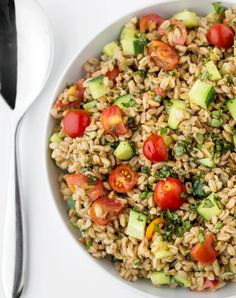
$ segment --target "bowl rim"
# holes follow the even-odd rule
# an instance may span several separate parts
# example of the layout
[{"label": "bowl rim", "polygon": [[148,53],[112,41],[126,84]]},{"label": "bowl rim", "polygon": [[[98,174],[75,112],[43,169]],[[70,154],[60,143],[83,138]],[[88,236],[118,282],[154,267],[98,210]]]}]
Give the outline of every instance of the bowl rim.
[{"label": "bowl rim", "polygon": [[[43,144],[44,150],[44,161],[43,166],[46,173],[47,188],[50,189],[50,193],[53,203],[61,221],[63,222],[63,226],[68,230],[68,227],[66,223],[66,219],[62,215],[56,202],[56,199],[51,186],[49,171],[50,166],[48,162],[50,158],[49,154],[48,141],[48,136],[51,116],[50,111],[52,104],[60,91],[62,82],[63,82],[67,74],[75,62],[84,51],[87,47],[90,44],[96,40],[98,36],[102,35],[108,28],[115,25],[120,20],[124,18],[132,17],[132,15],[137,15],[143,10],[148,10],[155,9],[157,6],[162,5],[169,3],[179,3],[183,0],[158,0],[158,2],[146,4],[141,6],[137,9],[130,9],[127,13],[116,18],[110,23],[104,27],[98,32],[93,34],[91,38],[73,55],[66,64],[66,66],[64,66],[62,74],[57,78],[57,82],[52,92],[51,100],[49,100],[47,108],[47,121],[44,127],[44,140]],[[164,298],[164,296],[155,295],[144,291],[133,286],[132,283],[125,280],[121,278],[117,271],[117,278],[108,270],[101,265],[101,260],[97,260],[92,257],[79,242],[70,230],[69,232],[70,236],[73,240],[73,243],[77,246],[79,253],[84,255],[92,263],[100,270],[111,276],[112,282],[116,283],[122,287],[124,287],[128,290],[144,297],[153,298]],[[189,293],[197,294],[201,293],[201,295],[208,294],[217,293],[208,291],[202,292],[185,292],[191,294]],[[236,4],[236,0],[223,0],[224,3],[229,4]],[[224,296],[224,298],[232,298],[236,297],[234,294],[229,296]],[[209,3],[215,2],[211,0],[207,0],[208,4]],[[217,297],[210,296],[210,298],[215,298]],[[193,297],[198,297],[194,295]]]}]

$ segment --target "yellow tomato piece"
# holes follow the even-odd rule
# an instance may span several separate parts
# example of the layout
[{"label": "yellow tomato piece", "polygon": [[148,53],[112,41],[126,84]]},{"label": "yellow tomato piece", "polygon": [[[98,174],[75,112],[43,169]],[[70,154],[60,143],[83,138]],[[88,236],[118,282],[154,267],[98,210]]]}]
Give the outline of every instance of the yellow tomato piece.
[{"label": "yellow tomato piece", "polygon": [[72,86],[68,89],[67,94],[69,96],[75,96],[77,92],[77,87],[78,86],[74,85]]},{"label": "yellow tomato piece", "polygon": [[153,234],[155,230],[155,225],[164,224],[167,222],[162,218],[157,218],[153,220],[148,226],[146,230],[146,236],[147,240],[151,240]]}]

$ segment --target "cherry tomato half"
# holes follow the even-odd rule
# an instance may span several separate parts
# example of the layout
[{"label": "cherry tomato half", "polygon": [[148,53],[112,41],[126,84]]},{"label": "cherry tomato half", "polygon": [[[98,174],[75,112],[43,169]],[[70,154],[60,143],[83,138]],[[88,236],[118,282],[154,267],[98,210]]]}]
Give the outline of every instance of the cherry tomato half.
[{"label": "cherry tomato half", "polygon": [[207,38],[210,43],[218,47],[227,49],[233,46],[234,42],[234,34],[233,30],[229,27],[223,24],[214,24],[209,30],[207,34]]},{"label": "cherry tomato half", "polygon": [[154,200],[161,210],[165,211],[169,209],[174,210],[174,211],[180,208],[184,201],[183,196],[184,191],[185,193],[185,185],[179,180],[175,178],[169,177],[168,179],[162,180],[158,182],[155,188],[154,195]]},{"label": "cherry tomato half", "polygon": [[125,116],[122,110],[118,106],[114,105],[109,107],[104,110],[103,111],[101,116],[100,119],[101,122],[103,127],[107,133],[115,135],[122,135],[128,133],[129,130],[127,126],[125,125],[124,120],[124,116]]},{"label": "cherry tomato half", "polygon": [[161,41],[155,40],[148,44],[148,51],[151,58],[158,67],[162,68],[166,71],[168,71],[174,69],[179,63],[179,55],[177,51],[170,45]]},{"label": "cherry tomato half", "polygon": [[171,45],[175,45],[175,44],[179,45],[183,45],[185,43],[187,36],[187,31],[185,25],[179,20],[173,19],[169,19],[171,20],[167,20],[162,23],[158,30],[158,33],[161,35],[167,35],[168,40]]},{"label": "cherry tomato half", "polygon": [[151,32],[154,30],[155,30],[162,24],[163,20],[164,19],[160,16],[156,14],[147,14],[141,18],[141,20],[139,24],[140,32],[141,32],[145,33],[146,31]]},{"label": "cherry tomato half", "polygon": [[120,73],[120,71],[118,67],[116,66],[115,66],[112,71],[108,71],[106,74],[106,75],[113,83],[114,85],[116,82],[116,78]]},{"label": "cherry tomato half", "polygon": [[137,183],[137,174],[127,165],[120,165],[116,167],[110,174],[108,181],[112,189],[118,192],[123,193],[129,192],[129,191],[133,189],[133,188]]},{"label": "cherry tomato half", "polygon": [[93,201],[97,200],[100,197],[106,195],[106,191],[104,190],[103,183],[102,181],[97,179],[96,181],[93,180],[89,177],[83,174],[79,173],[80,174],[74,173],[76,174],[70,174],[66,175],[66,181],[69,187],[72,192],[75,192],[76,186],[80,187],[80,188],[84,189],[84,190],[89,198]]},{"label": "cherry tomato half", "polygon": [[151,161],[155,162],[166,161],[168,160],[168,150],[166,145],[162,137],[156,134],[152,134],[152,135],[148,137],[143,146],[143,152],[146,158]]},{"label": "cherry tomato half", "polygon": [[193,258],[197,261],[203,265],[211,264],[215,261],[217,256],[217,252],[215,248],[213,247],[214,239],[213,235],[212,234],[208,232],[205,236],[205,240],[204,243],[199,243],[194,246],[191,250],[190,253]]},{"label": "cherry tomato half", "polygon": [[88,113],[81,109],[78,109],[74,110],[69,110],[64,117],[63,121],[64,129],[67,135],[72,138],[81,137],[84,133],[85,129],[90,125],[90,117]]},{"label": "cherry tomato half", "polygon": [[93,222],[98,225],[106,225],[117,217],[124,207],[122,203],[119,201],[115,199],[111,199],[107,197],[101,197],[95,201],[92,206],[90,210],[90,217]]},{"label": "cherry tomato half", "polygon": [[56,101],[54,105],[58,110],[62,110],[63,111],[70,108],[77,106],[83,101],[84,97],[84,92],[85,88],[83,86],[83,80],[79,80],[76,85],[71,86],[68,91],[70,94],[71,90],[72,90],[74,94],[71,95],[75,95],[77,98],[78,99],[72,102],[64,103],[58,98]]}]

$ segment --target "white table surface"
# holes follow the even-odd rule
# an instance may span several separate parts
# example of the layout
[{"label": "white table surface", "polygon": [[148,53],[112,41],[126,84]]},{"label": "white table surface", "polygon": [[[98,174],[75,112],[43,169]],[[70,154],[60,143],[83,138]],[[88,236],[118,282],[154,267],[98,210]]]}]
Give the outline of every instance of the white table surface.
[{"label": "white table surface", "polygon": [[[21,133],[21,158],[24,196],[23,201],[25,215],[27,222],[28,256],[27,278],[23,298],[62,298],[85,297],[89,298],[96,297],[111,298],[141,297],[116,284],[112,281],[109,275],[96,266],[95,267],[85,258],[78,259],[77,254],[78,247],[67,230],[55,207],[53,200],[47,186],[46,177],[43,166],[43,142],[44,136],[40,125],[45,119],[44,103],[50,98],[58,78],[71,57],[97,33],[115,19],[152,1],[151,0],[53,0],[38,0],[39,4],[43,7],[54,29],[55,45],[56,52],[53,68],[48,82],[41,95],[29,111],[24,120]],[[5,205],[7,197],[7,187],[10,156],[9,145],[11,134],[9,119],[13,115],[5,103],[0,102],[0,138],[1,142],[0,153],[1,170],[0,175],[0,269],[1,266],[3,228]],[[4,297],[0,281],[0,298]]]}]

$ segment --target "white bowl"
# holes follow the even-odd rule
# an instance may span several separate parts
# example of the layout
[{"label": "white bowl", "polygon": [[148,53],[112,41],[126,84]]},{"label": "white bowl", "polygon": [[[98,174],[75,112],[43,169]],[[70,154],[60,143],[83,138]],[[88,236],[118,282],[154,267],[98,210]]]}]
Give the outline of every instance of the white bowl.
[{"label": "white bowl", "polygon": [[[187,294],[190,298],[199,297],[218,298],[222,298],[233,297],[236,292],[236,284],[231,283],[216,292],[202,292],[200,293],[181,288],[172,289],[168,287],[157,288],[151,285],[150,280],[139,280],[133,283],[120,279],[118,272],[114,268],[113,263],[103,260],[97,260],[91,257],[84,247],[80,243],[78,240],[78,232],[71,228],[65,206],[60,194],[59,189],[58,176],[61,171],[57,168],[51,159],[48,147],[48,140],[55,122],[49,113],[51,107],[59,94],[64,88],[67,83],[74,82],[83,76],[82,64],[89,58],[99,56],[104,45],[109,42],[118,38],[121,27],[133,17],[136,16],[141,16],[151,12],[157,13],[166,18],[170,17],[175,13],[186,8],[195,11],[200,15],[205,15],[212,10],[212,6],[209,0],[159,0],[157,4],[147,6],[144,8],[129,14],[118,20],[100,33],[83,49],[73,58],[62,75],[56,88],[54,95],[48,105],[48,122],[45,134],[45,160],[50,188],[56,204],[57,209],[60,213],[65,223],[65,227],[73,236],[72,238],[78,242],[78,258],[87,254],[88,259],[96,265],[100,266],[108,272],[117,281],[122,285],[126,285],[132,290],[149,297],[180,298]],[[235,0],[226,1],[222,1],[222,5],[229,7],[236,3]]]}]

